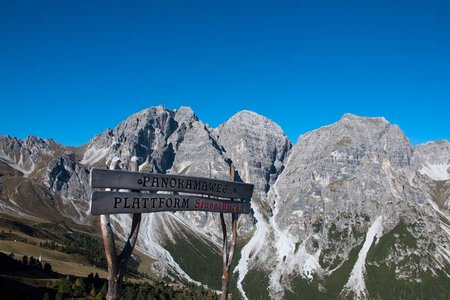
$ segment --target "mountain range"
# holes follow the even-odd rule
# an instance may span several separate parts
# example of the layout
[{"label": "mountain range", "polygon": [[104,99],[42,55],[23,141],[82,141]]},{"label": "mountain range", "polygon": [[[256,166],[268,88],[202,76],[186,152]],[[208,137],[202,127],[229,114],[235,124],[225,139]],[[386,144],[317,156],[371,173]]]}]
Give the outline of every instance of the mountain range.
[{"label": "mountain range", "polygon": [[[33,221],[46,220],[98,227],[98,219],[89,215],[90,187],[89,180],[91,167],[105,168],[114,160],[120,160],[120,168],[129,170],[132,157],[138,157],[139,171],[146,172],[182,174],[228,180],[230,164],[234,164],[240,180],[256,185],[252,200],[252,214],[240,216],[238,227],[239,236],[232,279],[233,298],[254,299],[297,299],[372,298],[391,299],[396,298],[445,299],[450,297],[450,142],[434,141],[419,145],[412,145],[401,129],[382,118],[369,118],[346,114],[335,123],[303,134],[294,145],[275,122],[251,111],[241,111],[215,129],[200,121],[189,106],[173,110],[158,105],[132,115],[112,129],[106,130],[81,147],[67,147],[52,140],[30,136],[23,140],[8,136],[0,136],[0,205],[2,214]],[[163,212],[143,215],[137,249],[156,260],[151,267],[154,273],[173,277],[183,281],[202,283],[216,289],[220,288],[222,233],[218,214],[202,212]],[[113,215],[113,226],[119,237],[124,238],[131,226],[131,217],[127,215]]]}]

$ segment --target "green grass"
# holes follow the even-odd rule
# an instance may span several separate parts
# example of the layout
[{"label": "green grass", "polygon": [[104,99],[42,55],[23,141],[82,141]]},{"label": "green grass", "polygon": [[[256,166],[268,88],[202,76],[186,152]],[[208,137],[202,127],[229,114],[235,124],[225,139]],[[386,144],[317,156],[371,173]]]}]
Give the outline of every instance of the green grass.
[{"label": "green grass", "polygon": [[335,244],[339,243],[343,240],[348,236],[348,228],[346,228],[342,231],[337,230],[337,226],[333,223],[330,227],[328,231],[328,239],[331,243],[327,246],[329,247],[323,249],[321,254],[319,258],[319,262],[321,266],[325,269],[333,269],[337,267],[343,261],[337,257],[336,257],[331,261],[324,259],[327,257],[329,257],[338,250]]},{"label": "green grass", "polygon": [[[286,291],[284,299],[288,300],[291,299],[335,299],[339,298],[339,294],[349,277],[357,258],[362,245],[352,249],[349,254],[348,259],[343,263],[341,267],[328,276],[322,279],[315,279],[310,282],[300,277],[292,278],[291,285],[291,291]],[[319,289],[319,284],[323,289]]]},{"label": "green grass", "polygon": [[151,266],[156,260],[134,249],[133,254],[134,255],[138,257],[140,263],[138,268],[137,271],[142,273],[146,273],[147,275],[151,276],[155,275],[151,272]]},{"label": "green grass", "polygon": [[270,299],[269,294],[267,289],[269,285],[269,272],[261,270],[255,269],[251,269],[247,274],[243,282],[243,287],[246,293],[246,296],[250,299]]},{"label": "green grass", "polygon": [[31,256],[38,258],[42,255],[43,262],[49,262],[52,266],[54,271],[63,274],[79,276],[86,276],[90,273],[98,273],[102,278],[106,278],[107,275],[106,271],[101,269],[90,266],[84,258],[78,255],[71,255],[54,250],[50,250],[26,243],[2,240],[0,240],[0,251],[7,254],[14,253],[18,258],[24,255]]},{"label": "green grass", "polygon": [[210,244],[208,244],[199,238],[189,233],[185,232],[186,238],[181,238],[182,234],[180,234],[180,238],[177,238],[175,243],[169,243],[165,245],[165,249],[169,251],[183,270],[193,279],[208,285],[209,288],[220,290],[221,288],[222,264],[222,255],[212,250]]},{"label": "green grass", "polygon": [[[106,277],[106,262],[94,262],[92,258],[100,259],[98,254],[104,252],[100,235],[91,229],[84,231],[85,227],[81,226],[76,227],[75,229],[64,224],[59,224],[48,222],[36,223],[3,216],[0,219],[0,231],[5,233],[0,235],[0,251],[8,254],[13,253],[19,256],[27,255],[37,258],[41,255],[45,262],[49,262],[54,268],[54,270],[62,274],[81,276],[86,276],[90,273],[98,273],[101,277]],[[150,271],[150,266],[155,260],[140,252],[135,250],[133,255],[141,262],[136,270],[149,276],[154,276]],[[57,248],[45,248],[39,245],[47,242],[56,242]],[[124,243],[121,241],[115,241],[119,251],[123,248]],[[133,264],[130,260],[129,265]]]},{"label": "green grass", "polygon": [[337,298],[343,287],[348,280],[351,272],[357,260],[359,252],[362,247],[362,243],[361,245],[352,249],[348,255],[348,259],[344,262],[340,268],[335,271],[329,276],[324,279],[324,286],[327,292],[326,293],[329,297],[327,298]]},{"label": "green grass", "polygon": [[367,257],[368,261],[382,261],[395,245],[398,244],[396,236],[397,235],[400,243],[403,247],[410,248],[417,248],[417,241],[407,229],[408,226],[402,221],[388,233],[382,236],[376,245],[373,245],[369,251]]},{"label": "green grass", "polygon": [[436,271],[438,276],[433,276],[432,271],[422,272],[420,275],[421,282],[409,282],[411,281],[397,279],[395,275],[395,268],[383,264],[377,267],[373,265],[366,265],[367,275],[366,285],[370,295],[372,298],[391,299],[450,299],[450,279],[441,271]]},{"label": "green grass", "polygon": [[[408,230],[408,225],[401,221],[396,227],[382,237],[379,241],[377,245],[372,246],[368,253],[366,268],[367,274],[366,285],[370,295],[372,298],[391,299],[450,299],[450,280],[442,271],[436,270],[437,276],[434,276],[430,270],[422,271],[420,265],[421,258],[414,254],[407,257],[399,264],[415,271],[415,275],[422,281],[420,282],[398,279],[397,280],[395,272],[395,266],[386,264],[386,257],[397,247],[413,249],[417,248],[417,241]],[[450,267],[445,271],[450,274]]]},{"label": "green grass", "polygon": [[291,291],[286,291],[283,299],[287,300],[304,299],[325,299],[326,294],[320,292],[318,286],[317,282],[310,282],[300,277],[294,278],[291,283],[292,287]]}]

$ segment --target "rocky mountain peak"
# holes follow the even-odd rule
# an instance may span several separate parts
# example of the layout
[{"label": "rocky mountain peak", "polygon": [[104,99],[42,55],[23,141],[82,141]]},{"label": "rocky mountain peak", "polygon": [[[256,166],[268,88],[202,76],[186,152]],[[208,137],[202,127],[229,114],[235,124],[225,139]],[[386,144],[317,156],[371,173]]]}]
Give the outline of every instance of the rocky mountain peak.
[{"label": "rocky mountain peak", "polygon": [[53,140],[49,138],[43,139],[36,136],[30,135],[23,140],[23,146],[29,148],[35,148],[39,149],[43,151],[49,148],[53,148],[58,147],[63,148],[63,146]]},{"label": "rocky mountain peak", "polygon": [[34,171],[45,167],[45,159],[56,154],[61,154],[65,151],[63,146],[50,139],[42,139],[35,136],[29,135],[23,141],[15,137],[5,136],[0,136],[0,160],[2,160],[26,176],[30,176]]},{"label": "rocky mountain peak", "polygon": [[175,120],[180,123],[187,123],[195,121],[198,121],[198,119],[193,110],[189,107],[185,106],[181,106],[175,113]]},{"label": "rocky mountain peak", "polygon": [[450,163],[450,142],[446,140],[438,140],[440,141],[435,141],[422,144],[416,146],[416,150],[415,152],[430,162],[443,163]]},{"label": "rocky mountain peak", "polygon": [[255,190],[258,192],[266,193],[284,168],[284,163],[292,146],[291,142],[279,126],[273,121],[254,112],[248,111],[241,111],[236,114],[227,121],[219,126],[214,132],[218,141],[226,150],[226,154],[234,163],[242,179],[246,182],[250,182],[255,184]]},{"label": "rocky mountain peak", "polygon": [[265,128],[269,130],[274,133],[281,135],[285,135],[283,131],[280,126],[270,119],[255,112],[247,110],[244,110],[237,113],[228,120],[225,124],[229,126],[234,123],[243,126],[244,131],[246,128],[256,130],[259,128]]},{"label": "rocky mountain peak", "polygon": [[[366,154],[371,153],[377,157],[370,156],[372,160],[377,160],[380,153],[387,153],[390,158],[390,162],[399,167],[405,167],[410,165],[410,160],[412,156],[412,146],[406,136],[398,126],[389,123],[383,118],[373,118],[361,117],[350,114],[346,114],[337,122],[310,132],[300,137],[297,144],[301,144],[309,148],[307,152],[314,156],[327,156],[350,151],[351,148],[357,159],[362,157]],[[312,151],[312,147],[317,147],[318,145],[321,151]]]},{"label": "rocky mountain peak", "polygon": [[112,130],[108,130],[97,136],[89,143],[82,161],[83,164],[92,165],[96,164],[103,166],[105,162],[115,157],[121,158],[121,160],[127,164],[132,156],[137,156],[140,160],[140,162],[150,166],[150,169],[156,168],[157,171],[164,172],[171,167],[172,154],[174,150],[173,145],[167,142],[168,138],[177,130],[178,124],[174,117],[175,113],[167,109],[163,106],[156,106],[141,111],[129,117]]},{"label": "rocky mountain peak", "polygon": [[[441,181],[450,180],[450,144],[447,140],[442,140],[427,143],[419,145],[415,148],[413,159],[413,163],[415,167],[419,172],[421,174],[435,181]],[[450,206],[450,195],[448,202]]]},{"label": "rocky mountain peak", "polygon": [[366,117],[357,115],[350,113],[345,113],[341,118],[340,120],[342,121],[349,120],[347,121],[360,122],[371,122],[390,123],[383,117]]},{"label": "rocky mountain peak", "polygon": [[163,106],[154,106],[143,110],[130,116],[124,121],[119,124],[115,129],[116,132],[127,131],[131,131],[135,132],[149,126],[149,125],[158,128],[163,129],[165,121],[174,117],[174,112],[169,110]]}]

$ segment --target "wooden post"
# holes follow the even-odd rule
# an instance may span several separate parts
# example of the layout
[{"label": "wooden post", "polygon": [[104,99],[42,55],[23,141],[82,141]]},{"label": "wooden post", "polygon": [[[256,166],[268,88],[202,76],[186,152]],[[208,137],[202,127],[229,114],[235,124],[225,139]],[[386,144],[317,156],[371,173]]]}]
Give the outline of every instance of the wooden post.
[{"label": "wooden post", "polygon": [[[229,277],[231,264],[233,259],[237,236],[237,227],[238,213],[232,213],[232,231],[231,244],[229,249],[228,246],[228,237],[226,225],[224,218],[224,214],[220,212],[220,217],[222,229],[223,237],[223,249],[222,247],[223,255],[223,266],[222,285],[222,289],[221,300],[227,300],[229,292]],[[233,181],[235,180],[235,168],[233,164],[231,164],[230,169],[230,180]]]},{"label": "wooden post", "polygon": [[[117,254],[117,250],[114,239],[114,234],[110,222],[110,215],[100,215],[100,222],[108,269],[108,291],[106,297],[107,300],[115,300],[120,299],[121,287],[122,280],[125,272],[128,260],[131,256],[133,250],[138,236],[141,218],[141,214],[139,213],[133,214],[132,221],[132,227],[124,248],[118,256]],[[117,169],[120,161],[116,160],[111,163],[110,168],[112,170]],[[132,161],[132,171],[138,171],[137,161]]]}]

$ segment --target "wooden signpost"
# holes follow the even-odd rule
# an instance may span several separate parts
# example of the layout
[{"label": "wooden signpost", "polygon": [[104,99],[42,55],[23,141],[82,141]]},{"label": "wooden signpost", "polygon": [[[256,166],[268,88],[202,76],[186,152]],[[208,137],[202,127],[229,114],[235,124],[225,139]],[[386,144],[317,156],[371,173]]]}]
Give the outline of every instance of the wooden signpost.
[{"label": "wooden signpost", "polygon": [[237,182],[198,177],[175,175],[146,173],[101,169],[94,168],[91,172],[91,187],[96,188],[129,189],[134,190],[161,191],[165,191],[196,194],[207,195],[224,198],[249,199],[252,197],[253,189],[253,185]]},{"label": "wooden signpost", "polygon": [[[102,234],[108,266],[108,287],[107,300],[120,299],[121,281],[126,268],[126,264],[134,248],[137,238],[140,225],[141,213],[147,213],[169,211],[198,211],[219,212],[223,236],[223,254],[222,299],[228,299],[229,273],[237,237],[237,221],[240,213],[250,214],[250,202],[253,192],[254,185],[234,181],[235,168],[232,164],[230,170],[230,181],[219,180],[207,178],[167,174],[158,174],[137,172],[137,161],[133,160],[131,165],[134,172],[117,170],[120,161],[114,160],[109,169],[91,169],[91,185],[93,189],[90,211],[92,215],[100,215]],[[118,256],[110,223],[109,214],[133,213],[131,232],[122,251]],[[231,213],[232,225],[231,244],[228,248],[228,236],[223,213]]]},{"label": "wooden signpost", "polygon": [[137,213],[146,213],[168,211],[204,211],[230,213],[250,213],[250,202],[243,202],[206,198],[198,196],[186,195],[181,195],[146,193],[134,193],[95,191],[92,195],[92,201],[91,214],[95,215],[102,214]]}]

